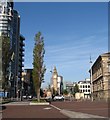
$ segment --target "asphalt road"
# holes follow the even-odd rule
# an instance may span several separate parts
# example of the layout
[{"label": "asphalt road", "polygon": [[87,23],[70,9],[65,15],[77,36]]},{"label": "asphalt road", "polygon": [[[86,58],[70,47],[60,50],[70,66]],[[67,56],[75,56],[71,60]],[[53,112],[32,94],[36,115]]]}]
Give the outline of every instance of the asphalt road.
[{"label": "asphalt road", "polygon": [[59,112],[60,111],[54,108],[49,105],[45,105],[41,106],[37,105],[38,106],[23,105],[19,106],[21,105],[14,106],[16,105],[12,106],[6,106],[6,107],[3,111],[2,117],[5,118],[29,118],[27,119],[32,118],[41,118],[39,119],[44,118],[69,118],[67,117],[61,113]]},{"label": "asphalt road", "polygon": [[[66,112],[71,116],[71,114],[73,114],[72,116],[79,118],[77,117],[81,114],[79,113],[86,113],[88,114],[101,116],[106,117],[110,117],[109,115],[110,111],[109,104],[105,102],[98,102],[82,101],[84,102],[76,101],[71,101],[73,102],[67,101],[59,101],[57,102],[52,102],[51,105],[45,105],[41,106],[37,105],[33,106],[34,105],[29,105],[29,103],[28,102],[24,104],[25,103],[12,103],[8,105],[5,105],[5,107],[3,107],[2,115],[3,119],[1,120],[13,120],[19,118],[24,120],[24,119],[28,120],[29,119],[40,119],[40,120],[45,118],[46,119],[50,118],[56,120],[69,120],[69,117],[65,116],[67,115],[63,113]],[[82,117],[86,115],[82,115],[81,118],[84,118]],[[72,112],[69,112],[70,111]],[[9,119],[6,119],[7,118]],[[13,118],[15,119],[12,119]]]}]

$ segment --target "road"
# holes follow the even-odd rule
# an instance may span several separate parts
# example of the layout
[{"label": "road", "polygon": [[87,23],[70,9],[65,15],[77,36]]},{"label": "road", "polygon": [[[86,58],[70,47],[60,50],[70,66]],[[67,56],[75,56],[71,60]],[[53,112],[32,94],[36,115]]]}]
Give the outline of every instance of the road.
[{"label": "road", "polygon": [[24,105],[20,105],[14,106],[16,105],[12,105],[10,106],[6,106],[6,107],[3,111],[2,117],[5,118],[69,118],[67,117],[61,113],[59,112],[60,111],[54,108],[49,105],[45,105],[41,106],[37,105],[37,106]]},{"label": "road", "polygon": [[[5,118],[10,118],[9,120],[11,120],[11,118],[16,118],[28,119],[32,119],[32,118],[36,119],[52,118],[50,119],[58,120],[58,117],[61,120],[69,120],[69,118],[95,118],[104,117],[108,117],[110,112],[110,109],[108,109],[109,105],[108,103],[104,102],[92,102],[88,101],[84,102],[85,101],[81,102],[75,101],[69,102],[71,101],[66,101],[62,102],[58,101],[59,102],[52,102],[51,105],[41,105],[43,106],[35,105],[36,106],[27,104],[29,103],[11,104],[7,104],[3,109],[2,114],[3,120],[8,120],[8,119]],[[104,120],[103,118],[102,120]]]}]

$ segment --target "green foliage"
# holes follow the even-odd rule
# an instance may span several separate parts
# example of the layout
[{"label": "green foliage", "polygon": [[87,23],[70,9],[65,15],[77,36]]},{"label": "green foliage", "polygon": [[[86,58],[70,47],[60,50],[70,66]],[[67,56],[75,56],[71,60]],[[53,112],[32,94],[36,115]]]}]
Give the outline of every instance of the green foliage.
[{"label": "green foliage", "polygon": [[74,94],[78,92],[79,92],[79,86],[76,84],[75,83],[74,90]]},{"label": "green foliage", "polygon": [[65,88],[63,91],[63,94],[67,95],[68,93],[68,92]]},{"label": "green foliage", "polygon": [[33,53],[33,81],[36,93],[37,93],[37,97],[39,101],[40,95],[40,90],[41,84],[44,80],[44,76],[46,69],[45,65],[43,64],[44,62],[44,56],[45,52],[44,45],[44,39],[41,35],[41,32],[38,32],[35,36],[35,43]]},{"label": "green foliage", "polygon": [[8,69],[11,56],[11,50],[10,45],[11,47],[10,42],[10,38],[9,37],[1,36],[0,39],[2,42],[2,73],[3,71],[2,78],[2,87],[4,90],[4,91],[8,89],[9,89],[8,80],[8,79],[7,73],[8,75],[7,70],[8,72],[7,68]]}]

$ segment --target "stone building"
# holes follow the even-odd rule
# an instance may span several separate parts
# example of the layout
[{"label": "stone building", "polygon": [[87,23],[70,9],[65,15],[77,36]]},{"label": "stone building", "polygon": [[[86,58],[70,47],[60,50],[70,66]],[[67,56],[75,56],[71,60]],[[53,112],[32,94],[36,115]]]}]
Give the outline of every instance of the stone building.
[{"label": "stone building", "polygon": [[51,87],[53,95],[54,94],[60,94],[58,95],[63,94],[63,77],[58,75],[56,67],[54,67],[52,74],[51,83]]},{"label": "stone building", "polygon": [[91,90],[90,79],[86,79],[82,81],[78,81],[79,91],[80,93],[84,93],[84,98],[86,99],[90,99],[91,94]]},{"label": "stone building", "polygon": [[92,72],[92,82],[93,98],[95,100],[108,100],[109,97],[110,99],[110,52],[108,53],[107,53],[100,55],[94,63],[91,68]]}]

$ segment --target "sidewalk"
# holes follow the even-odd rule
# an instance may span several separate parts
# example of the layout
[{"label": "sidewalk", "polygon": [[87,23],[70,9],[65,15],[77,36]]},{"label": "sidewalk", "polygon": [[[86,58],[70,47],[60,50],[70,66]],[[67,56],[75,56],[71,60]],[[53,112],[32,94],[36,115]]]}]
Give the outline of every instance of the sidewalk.
[{"label": "sidewalk", "polygon": [[61,113],[69,117],[70,118],[94,118],[93,120],[95,120],[96,117],[96,120],[98,118],[102,118],[104,120],[108,118],[100,116],[95,115],[87,114],[79,112],[70,111],[66,110],[60,110]]},{"label": "sidewalk", "polygon": [[2,105],[8,106],[12,105],[10,106],[16,105],[14,106],[19,105],[29,105],[31,103],[29,102],[12,102],[8,103]]}]

